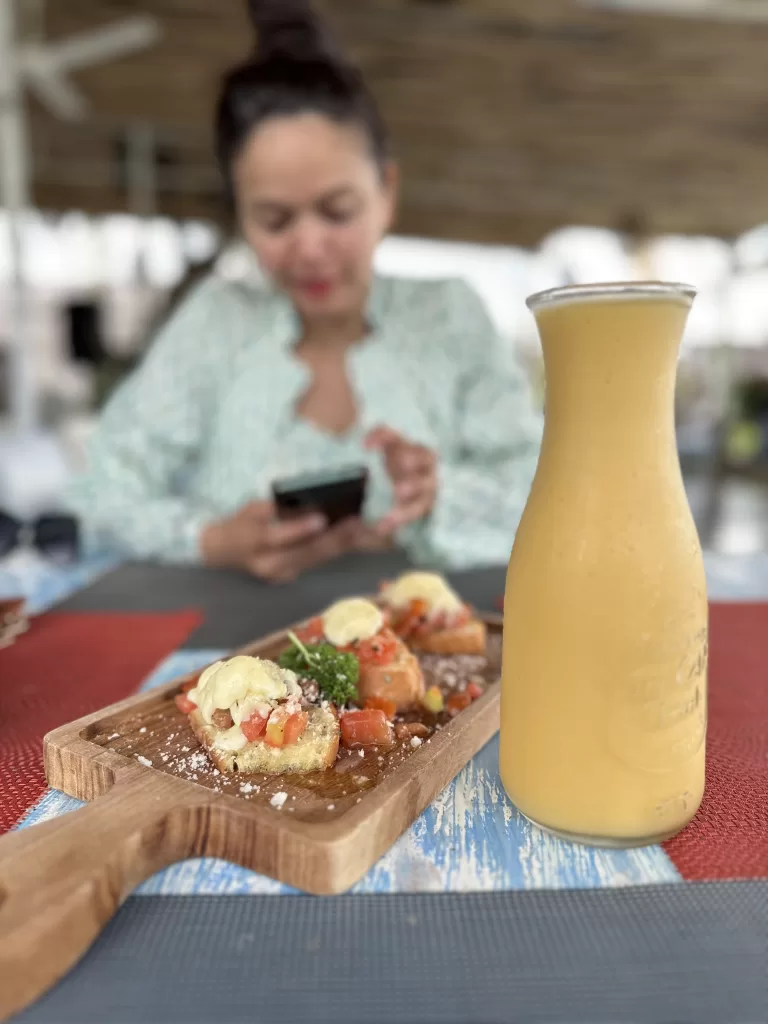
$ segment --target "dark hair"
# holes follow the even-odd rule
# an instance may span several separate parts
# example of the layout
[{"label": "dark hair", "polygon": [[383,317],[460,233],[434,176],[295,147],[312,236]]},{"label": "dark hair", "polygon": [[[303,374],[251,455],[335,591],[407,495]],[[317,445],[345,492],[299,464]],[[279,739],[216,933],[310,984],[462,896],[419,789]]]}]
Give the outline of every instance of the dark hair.
[{"label": "dark hair", "polygon": [[223,80],[216,116],[217,156],[226,179],[231,188],[231,165],[247,138],[260,124],[271,118],[310,112],[322,114],[339,124],[355,124],[366,134],[372,158],[382,168],[389,152],[387,131],[377,105],[360,72],[345,56],[324,24],[308,3],[301,0],[248,0],[248,10],[257,35],[256,49],[251,59],[230,71]]}]

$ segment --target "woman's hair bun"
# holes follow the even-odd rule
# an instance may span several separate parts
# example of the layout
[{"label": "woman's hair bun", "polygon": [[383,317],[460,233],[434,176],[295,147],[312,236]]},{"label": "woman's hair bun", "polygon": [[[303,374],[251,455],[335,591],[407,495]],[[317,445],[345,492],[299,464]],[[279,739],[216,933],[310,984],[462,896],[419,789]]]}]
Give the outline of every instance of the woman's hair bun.
[{"label": "woman's hair bun", "polygon": [[322,61],[346,63],[343,53],[321,19],[306,0],[248,0],[248,12],[256,33],[256,43],[254,59],[259,62],[265,62],[272,58],[279,58],[300,61]]},{"label": "woman's hair bun", "polygon": [[252,132],[269,119],[311,113],[319,114],[339,124],[351,124],[359,127],[367,138],[372,158],[382,169],[388,157],[388,134],[375,100],[357,67],[349,61],[308,0],[247,0],[248,11],[256,33],[256,47],[250,58],[226,74],[223,81],[216,114],[217,153],[231,192],[232,186],[231,170],[233,161]]}]

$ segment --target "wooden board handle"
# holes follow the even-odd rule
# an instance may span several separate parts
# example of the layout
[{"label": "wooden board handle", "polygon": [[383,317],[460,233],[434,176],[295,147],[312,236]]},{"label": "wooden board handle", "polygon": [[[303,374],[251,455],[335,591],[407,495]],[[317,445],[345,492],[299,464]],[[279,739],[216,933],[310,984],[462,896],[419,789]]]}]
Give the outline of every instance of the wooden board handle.
[{"label": "wooden board handle", "polygon": [[84,953],[130,892],[151,874],[173,862],[196,854],[203,846],[211,795],[154,772],[138,769],[124,774],[108,792],[76,811],[0,838],[0,1021],[25,1007],[59,979]]}]

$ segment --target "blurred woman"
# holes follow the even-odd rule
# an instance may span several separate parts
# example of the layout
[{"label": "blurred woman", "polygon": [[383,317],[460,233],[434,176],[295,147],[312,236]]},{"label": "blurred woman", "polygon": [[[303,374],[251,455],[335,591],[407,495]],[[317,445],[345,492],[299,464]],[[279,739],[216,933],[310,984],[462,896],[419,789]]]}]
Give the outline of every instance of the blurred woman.
[{"label": "blurred woman", "polygon": [[[216,122],[219,155],[242,233],[270,282],[269,290],[210,276],[185,300],[160,333],[142,364],[111,400],[96,430],[89,454],[89,472],[75,484],[71,498],[90,546],[115,548],[129,556],[239,567],[265,579],[285,580],[344,553],[401,544],[418,563],[457,567],[506,561],[535,467],[541,429],[524,374],[498,337],[479,298],[459,280],[421,282],[375,275],[374,251],[394,220],[398,177],[379,110],[358,71],[347,61],[307,5],[289,0],[254,0],[248,5],[257,36],[255,55],[224,78]],[[270,496],[273,481],[302,471],[364,462],[371,472],[363,518],[328,527],[318,515],[278,522]]]}]

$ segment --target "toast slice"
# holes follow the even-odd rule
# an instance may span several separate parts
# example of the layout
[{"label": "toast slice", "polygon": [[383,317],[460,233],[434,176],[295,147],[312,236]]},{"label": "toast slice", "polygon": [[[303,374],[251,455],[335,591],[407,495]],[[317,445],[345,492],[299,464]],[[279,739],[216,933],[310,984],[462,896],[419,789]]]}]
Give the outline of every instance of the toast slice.
[{"label": "toast slice", "polygon": [[422,652],[447,655],[458,654],[484,654],[486,650],[487,629],[485,623],[477,619],[473,619],[463,625],[455,628],[443,629],[417,636],[410,637],[408,642],[411,649]]},{"label": "toast slice", "polygon": [[425,689],[424,677],[419,662],[398,637],[397,651],[392,661],[384,665],[361,665],[358,686],[358,694],[361,705],[370,697],[382,697],[394,701],[400,711],[420,702],[424,695]]},{"label": "toast slice", "polygon": [[322,770],[334,764],[338,753],[340,730],[337,714],[331,707],[308,708],[309,718],[305,732],[295,743],[279,748],[270,746],[262,740],[250,742],[238,751],[221,750],[214,745],[219,730],[205,722],[199,710],[190,713],[189,719],[196,736],[218,769],[224,773],[263,773],[268,774],[303,773]]}]

